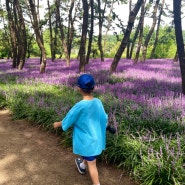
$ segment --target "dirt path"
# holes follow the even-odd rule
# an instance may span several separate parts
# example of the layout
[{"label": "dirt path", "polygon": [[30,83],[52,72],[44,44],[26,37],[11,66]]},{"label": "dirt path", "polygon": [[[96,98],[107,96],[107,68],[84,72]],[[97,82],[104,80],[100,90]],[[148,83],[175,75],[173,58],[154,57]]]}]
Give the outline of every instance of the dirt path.
[{"label": "dirt path", "polygon": [[[84,175],[80,175],[77,170],[74,161],[75,157],[69,149],[63,149],[59,143],[59,137],[55,136],[54,134],[43,131],[43,130],[33,126],[24,120],[12,121],[10,113],[6,110],[2,110],[4,111],[0,111],[0,185],[91,185],[89,174]],[[98,163],[99,172],[101,183],[101,185],[134,185],[134,183],[128,178],[127,174],[121,171],[102,163]]]}]

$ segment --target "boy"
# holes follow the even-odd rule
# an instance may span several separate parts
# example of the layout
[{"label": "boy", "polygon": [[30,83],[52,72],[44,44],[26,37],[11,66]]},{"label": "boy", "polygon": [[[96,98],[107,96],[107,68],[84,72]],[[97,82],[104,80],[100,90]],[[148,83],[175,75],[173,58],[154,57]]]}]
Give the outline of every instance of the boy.
[{"label": "boy", "polygon": [[82,100],[75,104],[70,110],[65,117],[61,122],[56,122],[53,124],[54,128],[62,127],[65,132],[70,126],[73,126],[73,153],[81,156],[81,158],[74,159],[77,166],[78,170],[81,174],[85,174],[86,170],[86,164],[88,167],[89,172],[93,185],[100,185],[97,167],[96,164],[96,157],[102,153],[105,148],[106,138],[106,128],[108,120],[108,116],[105,112],[102,102],[97,98],[93,98],[92,94],[95,84],[94,78],[88,74],[84,74],[79,77],[78,82],[78,90],[82,96]]}]

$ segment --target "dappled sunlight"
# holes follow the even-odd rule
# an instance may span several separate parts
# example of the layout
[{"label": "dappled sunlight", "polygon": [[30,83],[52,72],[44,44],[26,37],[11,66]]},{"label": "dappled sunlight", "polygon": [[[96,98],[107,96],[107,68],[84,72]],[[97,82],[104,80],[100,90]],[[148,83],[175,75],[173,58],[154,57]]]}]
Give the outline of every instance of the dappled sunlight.
[{"label": "dappled sunlight", "polygon": [[[3,132],[7,131],[4,129],[6,128],[4,128],[0,126],[0,133]],[[0,123],[1,125],[1,121]]]},{"label": "dappled sunlight", "polygon": [[31,151],[31,149],[27,147],[28,148],[24,148],[20,151],[23,153],[27,153]]},{"label": "dappled sunlight", "polygon": [[[31,157],[33,158],[28,157],[30,156],[29,152],[33,151],[32,150],[28,148],[24,148],[20,150],[22,152],[17,152],[17,154],[9,154],[0,160],[0,184],[2,185],[7,184],[13,184],[14,182],[18,182],[18,180],[20,180],[25,179],[25,180],[25,182],[27,181],[26,179],[30,179],[34,180],[39,178],[38,172],[40,169],[44,173],[45,170],[43,169],[47,168],[47,163],[42,163],[42,161],[38,162],[38,161],[34,159],[37,157],[33,156]],[[29,178],[28,176],[29,174]]]},{"label": "dappled sunlight", "polygon": [[7,165],[11,165],[12,162],[16,161],[17,157],[15,154],[10,154],[4,157],[4,158],[0,160],[0,168],[1,170],[7,166]]},{"label": "dappled sunlight", "polygon": [[14,154],[10,154],[4,157],[5,158],[0,159],[0,178],[1,176],[0,180],[0,184],[3,184],[9,181],[10,178],[11,180],[12,173],[9,172],[11,171],[7,170],[13,168],[13,164],[12,163],[16,161],[18,157]]},{"label": "dappled sunlight", "polygon": [[24,136],[27,138],[31,138],[33,135],[33,133],[29,132],[24,132]]},{"label": "dappled sunlight", "polygon": [[[7,110],[2,110],[4,111],[0,111],[0,115],[4,115],[10,112]],[[1,122],[0,121],[0,123],[1,123]]]}]

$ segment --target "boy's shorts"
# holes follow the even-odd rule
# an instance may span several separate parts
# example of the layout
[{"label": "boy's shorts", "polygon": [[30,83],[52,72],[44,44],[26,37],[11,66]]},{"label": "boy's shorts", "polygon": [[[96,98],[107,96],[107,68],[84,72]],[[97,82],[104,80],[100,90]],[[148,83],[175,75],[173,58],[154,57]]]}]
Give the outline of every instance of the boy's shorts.
[{"label": "boy's shorts", "polygon": [[91,161],[95,160],[97,156],[83,156],[81,157],[87,161]]}]

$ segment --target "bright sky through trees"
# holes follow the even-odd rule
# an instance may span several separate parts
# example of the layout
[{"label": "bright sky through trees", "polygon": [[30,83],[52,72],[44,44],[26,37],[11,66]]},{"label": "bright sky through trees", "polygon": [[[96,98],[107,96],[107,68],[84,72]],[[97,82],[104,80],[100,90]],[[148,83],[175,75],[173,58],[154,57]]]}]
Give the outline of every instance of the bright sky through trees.
[{"label": "bright sky through trees", "polygon": [[[114,11],[118,14],[120,19],[122,20],[124,25],[127,25],[128,18],[129,12],[129,4],[121,4],[115,3],[114,7]],[[46,1],[44,0],[40,0],[40,6],[41,4],[40,13],[40,17],[43,18],[46,11],[45,9],[47,5]],[[173,17],[170,18],[162,16],[162,20],[166,22],[162,25],[166,25],[171,24],[172,20],[173,22]],[[173,0],[166,0],[166,4],[170,5],[169,6],[168,8],[172,11],[173,11]],[[151,22],[152,24],[152,18],[145,18],[145,25],[150,25]],[[182,29],[185,30],[185,18],[183,14],[182,15]],[[0,0],[2,6],[3,5],[5,4],[5,0]],[[98,30],[98,26],[95,26],[95,34]],[[133,4],[137,2],[137,0],[132,0],[132,2]],[[117,28],[114,28],[116,29],[111,31],[121,31]],[[54,0],[50,0],[51,3]],[[182,12],[184,12],[184,9],[182,9]],[[5,10],[5,5],[4,8]],[[1,26],[2,28],[2,25]]]},{"label": "bright sky through trees", "polygon": [[[123,4],[117,5],[116,3],[115,9],[117,13],[119,13],[120,18],[125,21],[127,22],[128,18],[129,10],[129,4]],[[171,17],[166,17],[162,16],[162,19],[165,23],[162,25],[167,25],[172,23],[173,19],[173,17],[169,18]],[[170,5],[169,6],[168,8],[172,11],[173,11],[173,0],[166,0],[166,4]],[[150,25],[152,22],[152,18],[145,18],[145,25]],[[182,15],[182,29],[185,30],[185,18],[183,14]],[[133,0],[132,2],[135,3],[133,2],[137,2],[137,0]],[[182,12],[184,12],[184,9],[182,9]]]}]

